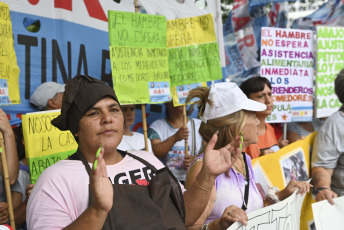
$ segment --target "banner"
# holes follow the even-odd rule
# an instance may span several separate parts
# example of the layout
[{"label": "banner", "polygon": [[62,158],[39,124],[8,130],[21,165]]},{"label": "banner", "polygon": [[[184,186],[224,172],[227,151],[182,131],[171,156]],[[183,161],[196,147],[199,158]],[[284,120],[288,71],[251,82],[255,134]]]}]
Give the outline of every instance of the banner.
[{"label": "banner", "polygon": [[331,27],[317,26],[317,63],[316,86],[316,97],[317,101],[316,112],[316,118],[328,117],[338,110],[341,106],[337,96],[334,91],[334,81],[339,72],[344,68],[344,28],[340,27]]},{"label": "banner", "polygon": [[312,31],[284,29],[263,27],[262,32],[261,57],[261,76],[265,76],[270,80],[272,87],[272,92],[274,104],[272,114],[265,119],[271,123],[308,121],[312,121],[313,113],[313,78],[314,72],[313,68],[314,64],[313,55],[313,35]]},{"label": "banner", "polygon": [[[135,8],[134,0],[120,1],[96,0],[92,1],[80,0],[68,0],[64,1],[58,0],[45,1],[41,0],[1,0],[9,5],[13,29],[14,46],[20,71],[19,80],[19,87],[21,104],[7,106],[3,108],[10,117],[11,124],[20,123],[21,114],[37,111],[35,107],[30,105],[29,98],[36,88],[44,82],[53,81],[60,83],[65,83],[77,74],[86,74],[104,81],[112,87],[112,78],[109,51],[109,40],[107,11],[112,10],[134,12]],[[211,13],[215,16],[216,30],[220,49],[223,49],[221,14],[216,14],[220,6],[220,0],[208,1],[206,9],[200,9],[193,0],[186,0],[182,2],[166,0],[140,0],[138,10],[152,14],[164,15],[169,19],[202,15]],[[148,124],[164,116],[163,109],[156,109],[157,106],[152,106],[152,110],[148,111],[150,115],[147,119]],[[138,122],[142,122],[138,112]]]},{"label": "banner", "polygon": [[[266,196],[269,186],[277,186],[282,191],[292,179],[300,181],[307,181],[310,177],[310,159],[313,144],[316,136],[316,131],[304,139],[293,143],[281,149],[275,153],[266,155],[252,160],[252,165],[257,186],[260,191],[260,193]],[[311,204],[315,201],[313,196],[311,193],[307,193],[304,199],[301,212],[301,220],[299,229],[306,230],[313,230],[314,228],[313,215],[311,209]]]},{"label": "banner", "polygon": [[0,2],[0,36],[1,40],[0,47],[0,105],[20,104],[19,83],[19,69],[14,48],[14,44],[11,19],[9,8],[7,4]]},{"label": "banner", "polygon": [[295,191],[292,195],[280,202],[252,212],[248,214],[248,219],[247,226],[242,225],[239,221],[235,223],[230,227],[226,230],[249,230],[253,229],[276,230],[288,230],[290,229],[295,230],[300,229],[300,216],[302,204],[305,195],[302,196]]},{"label": "banner", "polygon": [[121,104],[141,104],[166,102],[171,100],[170,91],[170,79],[168,69],[168,60],[166,44],[166,19],[164,16],[135,13],[122,12],[118,11],[109,11],[109,27],[110,49],[110,56],[114,89]]},{"label": "banner", "polygon": [[76,151],[78,146],[72,134],[68,131],[61,131],[50,123],[50,122],[60,114],[59,110],[45,112],[31,113],[22,116],[23,133],[25,144],[25,152],[28,160],[31,178],[31,183],[35,183],[42,172],[48,167],[61,160],[65,159]]},{"label": "banner", "polygon": [[222,74],[218,44],[216,38],[212,14],[202,15],[203,16],[176,19],[167,21],[167,37],[168,57],[170,77],[171,79],[172,93],[174,96],[174,106],[184,105],[186,96],[188,91],[202,84],[201,82],[213,81],[215,80],[222,79]]}]

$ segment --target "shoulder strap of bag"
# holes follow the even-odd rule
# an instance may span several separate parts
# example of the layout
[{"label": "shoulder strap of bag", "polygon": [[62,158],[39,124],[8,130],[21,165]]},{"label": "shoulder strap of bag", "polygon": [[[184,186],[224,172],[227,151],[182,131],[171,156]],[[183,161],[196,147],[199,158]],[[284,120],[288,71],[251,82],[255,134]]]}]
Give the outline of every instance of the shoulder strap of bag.
[{"label": "shoulder strap of bag", "polygon": [[129,156],[139,161],[145,165],[149,168],[155,173],[158,171],[155,167],[143,159],[135,155],[128,152],[126,152]]},{"label": "shoulder strap of bag", "polygon": [[243,153],[243,157],[245,165],[246,173],[246,183],[245,188],[244,199],[241,209],[246,210],[247,208],[248,201],[249,189],[249,173],[248,166],[245,153]]},{"label": "shoulder strap of bag", "polygon": [[191,120],[192,134],[192,146],[191,153],[194,157],[196,154],[196,144],[195,129],[195,123],[193,119],[191,117],[190,122]]}]

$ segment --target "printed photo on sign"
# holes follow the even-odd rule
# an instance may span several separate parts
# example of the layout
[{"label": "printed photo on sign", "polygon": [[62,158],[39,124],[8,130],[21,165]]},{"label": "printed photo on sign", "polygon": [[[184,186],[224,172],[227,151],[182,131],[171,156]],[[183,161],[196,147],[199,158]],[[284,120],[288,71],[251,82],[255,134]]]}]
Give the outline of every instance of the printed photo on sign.
[{"label": "printed photo on sign", "polygon": [[5,79],[0,79],[0,105],[6,105],[11,104],[11,103],[8,92],[8,87],[7,80]]},{"label": "printed photo on sign", "polygon": [[270,186],[271,188],[273,185],[269,179],[267,175],[264,171],[262,167],[259,163],[259,161],[258,161],[253,164],[253,171],[256,183],[256,185],[262,197],[266,197],[267,192]]},{"label": "printed photo on sign", "polygon": [[304,154],[302,148],[299,148],[294,150],[288,154],[284,155],[280,160],[281,170],[282,168],[282,173],[284,177],[284,182],[286,186],[291,180],[304,181],[308,180],[308,169]]},{"label": "printed photo on sign", "polygon": [[169,82],[148,82],[149,91],[150,101],[153,102],[170,101],[171,99],[169,84]]},{"label": "printed photo on sign", "polygon": [[202,83],[196,83],[194,84],[185,85],[177,86],[176,88],[179,104],[184,104],[185,102],[189,91],[198,87],[202,87]]},{"label": "printed photo on sign", "polygon": [[185,147],[183,146],[174,146],[168,154],[167,166],[171,169],[182,169],[184,168],[183,164],[185,153]]}]

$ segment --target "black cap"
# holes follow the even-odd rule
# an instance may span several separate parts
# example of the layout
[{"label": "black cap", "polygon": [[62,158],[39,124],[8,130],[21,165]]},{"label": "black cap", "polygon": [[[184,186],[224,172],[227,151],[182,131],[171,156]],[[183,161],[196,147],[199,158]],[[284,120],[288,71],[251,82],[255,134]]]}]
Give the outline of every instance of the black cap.
[{"label": "black cap", "polygon": [[53,119],[51,123],[56,127],[62,131],[69,130],[73,135],[77,132],[78,128],[79,122],[86,112],[100,100],[106,97],[112,97],[119,105],[119,102],[113,89],[104,82],[89,76],[77,75],[65,85],[65,90],[62,103],[61,115]]}]

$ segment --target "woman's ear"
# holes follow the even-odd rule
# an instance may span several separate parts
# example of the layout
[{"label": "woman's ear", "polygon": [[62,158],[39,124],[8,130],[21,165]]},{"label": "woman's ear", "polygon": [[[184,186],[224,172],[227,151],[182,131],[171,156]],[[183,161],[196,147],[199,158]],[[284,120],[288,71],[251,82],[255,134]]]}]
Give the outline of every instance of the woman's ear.
[{"label": "woman's ear", "polygon": [[56,109],[60,109],[56,103],[54,98],[50,99],[49,99],[47,104],[49,108]]}]

